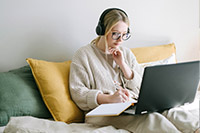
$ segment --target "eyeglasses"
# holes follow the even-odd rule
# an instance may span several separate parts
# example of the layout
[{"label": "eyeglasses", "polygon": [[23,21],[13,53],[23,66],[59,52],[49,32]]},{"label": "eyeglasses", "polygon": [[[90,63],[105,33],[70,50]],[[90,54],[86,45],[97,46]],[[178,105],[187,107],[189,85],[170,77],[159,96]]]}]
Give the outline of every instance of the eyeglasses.
[{"label": "eyeglasses", "polygon": [[112,32],[112,39],[114,40],[118,40],[122,35],[122,40],[126,41],[127,40],[131,37],[131,34],[130,33],[126,33],[121,35],[121,33],[116,32]]}]

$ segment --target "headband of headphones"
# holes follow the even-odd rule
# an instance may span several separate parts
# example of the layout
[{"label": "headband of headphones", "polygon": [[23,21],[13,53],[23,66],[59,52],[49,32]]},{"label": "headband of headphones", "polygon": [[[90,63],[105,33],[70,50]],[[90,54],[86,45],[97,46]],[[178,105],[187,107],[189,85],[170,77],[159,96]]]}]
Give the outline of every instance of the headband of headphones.
[{"label": "headband of headphones", "polygon": [[[105,33],[106,26],[105,28],[104,24],[104,18],[108,12],[112,11],[113,10],[118,10],[122,12],[128,17],[128,15],[122,10],[118,8],[111,8],[107,9],[101,14],[98,24],[96,28],[96,31],[97,35],[104,35]],[[128,27],[128,32],[130,32],[129,29]]]}]

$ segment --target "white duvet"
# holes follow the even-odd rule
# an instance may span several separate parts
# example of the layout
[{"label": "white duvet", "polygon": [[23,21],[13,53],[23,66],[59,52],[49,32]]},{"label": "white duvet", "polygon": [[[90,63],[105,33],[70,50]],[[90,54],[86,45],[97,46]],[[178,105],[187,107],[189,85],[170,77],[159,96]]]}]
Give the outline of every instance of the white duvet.
[{"label": "white duvet", "polygon": [[63,122],[58,122],[50,120],[36,118],[29,116],[25,116],[21,117],[13,117],[11,118],[9,123],[8,124],[5,128],[4,133],[88,133],[128,133],[128,131],[121,129],[117,129],[112,126],[110,126],[100,127],[89,124],[83,123],[77,123],[67,124]]},{"label": "white duvet", "polygon": [[[83,123],[75,123],[67,124],[63,122],[58,122],[51,120],[37,118],[29,116],[21,116],[19,117],[11,117],[10,121],[9,122],[6,126],[4,132],[5,133],[129,133],[128,131],[121,129],[117,129],[112,126],[108,126],[100,127],[89,124]],[[199,102],[200,92],[195,99],[195,101],[191,104],[183,106],[186,110],[189,110],[198,117],[199,113]]]}]

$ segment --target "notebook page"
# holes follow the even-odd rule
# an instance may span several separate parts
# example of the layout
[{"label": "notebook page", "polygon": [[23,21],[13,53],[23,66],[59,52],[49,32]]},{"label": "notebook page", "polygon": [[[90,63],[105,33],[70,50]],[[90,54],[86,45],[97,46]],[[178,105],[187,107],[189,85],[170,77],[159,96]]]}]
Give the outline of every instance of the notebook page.
[{"label": "notebook page", "polygon": [[102,104],[100,105],[88,113],[87,112],[86,117],[93,116],[116,116],[120,114],[134,103],[130,102],[126,102],[124,103],[118,103]]}]

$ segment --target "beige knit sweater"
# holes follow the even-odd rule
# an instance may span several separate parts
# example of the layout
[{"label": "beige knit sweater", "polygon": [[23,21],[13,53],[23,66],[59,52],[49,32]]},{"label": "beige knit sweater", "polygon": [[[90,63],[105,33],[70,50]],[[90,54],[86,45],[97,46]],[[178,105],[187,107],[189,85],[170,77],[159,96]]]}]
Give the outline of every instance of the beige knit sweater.
[{"label": "beige knit sweater", "polygon": [[112,58],[112,55],[107,55],[106,57],[105,53],[100,50],[93,44],[89,44],[79,49],[74,55],[72,59],[72,61],[70,69],[70,91],[72,98],[75,102],[82,110],[87,111],[88,111],[98,106],[97,99],[97,97],[98,93],[113,94],[116,90],[116,86],[114,82],[115,81],[119,82],[123,88],[127,88],[129,91],[132,97],[137,98],[138,96],[142,78],[143,70],[138,64],[135,57],[131,51],[127,48],[121,46],[119,47],[120,49],[123,53],[124,60],[134,73],[134,75],[133,79],[129,80],[128,80],[124,77],[122,72],[119,67]]}]

